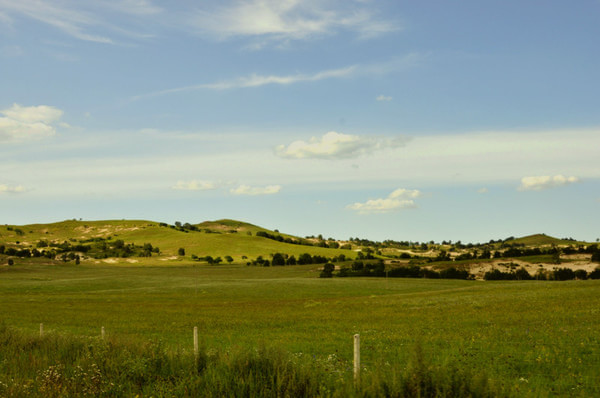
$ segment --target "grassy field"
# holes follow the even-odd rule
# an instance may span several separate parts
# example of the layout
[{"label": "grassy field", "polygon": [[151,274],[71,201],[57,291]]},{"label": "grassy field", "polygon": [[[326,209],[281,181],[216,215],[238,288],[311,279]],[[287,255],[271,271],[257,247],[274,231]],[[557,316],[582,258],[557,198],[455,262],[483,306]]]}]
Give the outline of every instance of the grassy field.
[{"label": "grassy field", "polygon": [[173,351],[191,349],[193,327],[198,325],[202,344],[206,349],[228,350],[237,347],[274,347],[318,362],[331,361],[348,377],[352,357],[352,335],[361,334],[364,373],[378,374],[390,366],[405,366],[418,344],[433,364],[443,366],[450,364],[484,374],[493,382],[518,396],[597,396],[600,392],[600,310],[597,304],[599,281],[540,282],[494,282],[447,280],[358,278],[319,279],[317,266],[249,267],[238,265],[207,266],[181,261],[176,265],[162,266],[60,265],[20,264],[0,267],[0,323],[34,335],[42,322],[47,332],[77,336],[98,336],[103,325],[108,335],[138,341],[158,341]]}]

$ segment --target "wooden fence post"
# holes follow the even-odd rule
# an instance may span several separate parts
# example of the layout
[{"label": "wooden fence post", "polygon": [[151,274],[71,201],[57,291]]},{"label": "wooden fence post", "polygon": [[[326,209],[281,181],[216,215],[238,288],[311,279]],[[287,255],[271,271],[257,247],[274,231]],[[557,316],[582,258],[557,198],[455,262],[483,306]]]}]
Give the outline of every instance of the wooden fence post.
[{"label": "wooden fence post", "polygon": [[43,323],[40,323],[40,337],[43,337],[44,332]]},{"label": "wooden fence post", "polygon": [[193,330],[193,335],[194,353],[194,354],[197,359],[199,354],[198,341],[198,328],[196,325]]},{"label": "wooden fence post", "polygon": [[104,340],[105,338],[105,329],[103,325],[101,328],[101,339]]},{"label": "wooden fence post", "polygon": [[360,378],[360,335],[355,333],[354,338],[354,378],[355,382],[358,382]]}]

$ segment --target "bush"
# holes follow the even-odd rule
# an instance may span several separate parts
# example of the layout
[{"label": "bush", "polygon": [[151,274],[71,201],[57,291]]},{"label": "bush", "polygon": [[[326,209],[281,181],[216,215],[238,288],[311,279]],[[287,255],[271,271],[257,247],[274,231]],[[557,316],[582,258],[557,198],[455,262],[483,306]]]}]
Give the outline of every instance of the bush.
[{"label": "bush", "polygon": [[560,269],[553,270],[553,271],[551,275],[552,279],[555,280],[562,281],[575,279],[575,272],[572,270],[568,268],[558,268]]},{"label": "bush", "polygon": [[588,278],[591,279],[600,279],[600,267],[598,267],[593,270],[593,271],[589,273]]},{"label": "bush", "polygon": [[468,279],[470,274],[467,270],[459,270],[453,267],[450,267],[439,272],[440,276],[440,278],[445,279]]},{"label": "bush", "polygon": [[574,275],[576,279],[581,280],[586,280],[588,277],[588,275],[586,271],[582,269],[579,269],[574,271]]}]

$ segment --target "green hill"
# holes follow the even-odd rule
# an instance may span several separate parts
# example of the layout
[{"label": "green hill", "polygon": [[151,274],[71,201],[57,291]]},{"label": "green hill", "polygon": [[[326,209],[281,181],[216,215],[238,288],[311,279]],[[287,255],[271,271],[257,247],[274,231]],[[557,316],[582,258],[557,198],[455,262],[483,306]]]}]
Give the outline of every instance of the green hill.
[{"label": "green hill", "polygon": [[582,242],[560,239],[543,234],[534,234],[531,235],[515,239],[509,242],[512,243],[523,244],[527,246],[533,246],[556,245],[568,245],[582,243]]},{"label": "green hill", "polygon": [[303,253],[332,257],[342,254],[353,259],[356,255],[353,251],[286,243],[262,236],[257,236],[258,231],[272,237],[290,238],[296,241],[306,241],[301,238],[268,230],[252,224],[234,220],[209,221],[194,225],[188,224],[177,226],[142,220],[122,220],[84,221],[68,220],[49,224],[34,224],[19,226],[0,226],[0,244],[18,249],[35,248],[40,241],[55,243],[69,242],[71,244],[88,243],[94,240],[105,240],[110,243],[119,240],[141,246],[148,243],[160,249],[160,255],[143,260],[145,264],[160,263],[164,264],[166,260],[173,261],[176,255],[179,260],[184,256],[178,256],[178,248],[184,248],[188,260],[192,254],[199,257],[210,256],[232,256],[236,262],[241,262],[261,256],[267,258],[275,252],[298,256]]}]

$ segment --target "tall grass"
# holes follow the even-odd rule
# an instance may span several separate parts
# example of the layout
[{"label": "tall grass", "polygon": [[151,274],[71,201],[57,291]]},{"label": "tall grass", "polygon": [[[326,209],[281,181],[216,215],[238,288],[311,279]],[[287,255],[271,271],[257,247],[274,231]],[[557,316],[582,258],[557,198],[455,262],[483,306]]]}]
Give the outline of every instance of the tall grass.
[{"label": "tall grass", "polygon": [[429,363],[419,345],[415,346],[412,359],[405,365],[383,363],[375,370],[362,373],[360,383],[354,383],[350,364],[333,356],[322,359],[286,352],[276,348],[261,346],[257,348],[235,347],[220,350],[203,348],[197,357],[190,351],[173,351],[158,343],[110,338],[105,340],[52,333],[40,337],[26,334],[0,324],[0,397],[26,397],[30,396],[61,397],[95,396],[100,397],[128,396],[179,397],[221,397],[225,396],[246,397],[372,397],[376,396],[397,397],[486,397],[507,395],[497,386],[491,385],[485,375],[475,375],[451,365],[435,366]]}]

